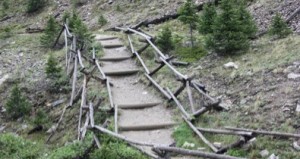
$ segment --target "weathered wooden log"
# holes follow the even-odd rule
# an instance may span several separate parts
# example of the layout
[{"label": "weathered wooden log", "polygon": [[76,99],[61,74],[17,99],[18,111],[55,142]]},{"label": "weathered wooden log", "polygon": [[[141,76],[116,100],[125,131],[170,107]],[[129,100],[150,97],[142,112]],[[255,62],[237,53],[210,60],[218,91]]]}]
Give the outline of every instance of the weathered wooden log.
[{"label": "weathered wooden log", "polygon": [[91,127],[94,127],[95,123],[94,125],[94,108],[92,102],[90,102],[89,105],[89,111],[90,123]]},{"label": "weathered wooden log", "polygon": [[59,40],[64,30],[65,30],[64,27],[62,27],[53,45],[53,49],[55,47]]},{"label": "weathered wooden log", "polygon": [[104,73],[109,76],[119,76],[128,75],[132,75],[137,73],[141,70],[137,69],[125,69],[123,70],[115,70],[105,71]]},{"label": "weathered wooden log", "polygon": [[151,158],[154,159],[158,159],[158,156],[155,155],[149,152],[142,147],[137,146],[133,144],[129,143],[129,145],[135,148],[145,155],[146,155]]},{"label": "weathered wooden log", "polygon": [[78,128],[78,140],[80,140],[81,134],[81,124],[83,109],[84,106],[86,106],[86,96],[87,82],[87,78],[85,74],[84,77],[82,88],[83,88],[83,89],[81,97],[81,104],[79,112]]},{"label": "weathered wooden log", "polygon": [[118,126],[118,105],[114,105],[114,119],[115,133],[119,134],[118,133],[118,129],[119,131]]},{"label": "weathered wooden log", "polygon": [[[186,85],[187,84],[183,81],[182,80],[182,85],[178,87],[175,91],[174,96],[176,97],[185,89]],[[170,101],[169,100],[169,102],[170,102]]]},{"label": "weathered wooden log", "polygon": [[144,69],[147,74],[151,73],[150,72],[149,70],[142,59],[138,53],[139,52],[134,52],[135,56],[138,58]]},{"label": "weathered wooden log", "polygon": [[184,120],[189,126],[200,138],[206,145],[210,147],[212,151],[217,152],[218,152],[218,149],[204,137],[202,133],[190,122],[186,117],[182,116]]},{"label": "weathered wooden log", "polygon": [[216,100],[210,96],[198,87],[194,82],[193,80],[191,83],[193,87],[194,88],[201,94],[205,96],[207,98],[213,102],[214,102],[218,101]]},{"label": "weathered wooden log", "polygon": [[65,29],[64,28],[64,33],[65,47],[66,54],[65,56],[66,60],[65,58],[66,62],[66,70],[68,67],[68,42],[67,33]]},{"label": "weathered wooden log", "polygon": [[171,127],[175,125],[177,125],[177,123],[169,122],[171,123],[163,123],[155,124],[135,125],[119,125],[119,130],[122,131],[142,131],[151,130],[162,129]]},{"label": "weathered wooden log", "polygon": [[122,109],[141,109],[146,108],[153,107],[162,103],[158,102],[152,102],[150,103],[141,103],[125,104],[118,104],[118,107]]},{"label": "weathered wooden log", "polygon": [[288,23],[300,12],[300,7],[298,7],[286,20],[287,24]]},{"label": "weathered wooden log", "polygon": [[182,113],[186,119],[191,120],[192,119],[190,115],[191,114],[188,114],[182,105],[173,94],[169,88],[167,88],[167,91],[171,97],[178,107],[179,109]]},{"label": "weathered wooden log", "polygon": [[156,88],[165,96],[168,100],[172,98],[171,97],[169,94],[169,93],[166,92],[153,78],[152,80],[152,76],[151,78],[148,74],[145,73],[145,75]]},{"label": "weathered wooden log", "polygon": [[104,79],[106,79],[106,76],[99,63],[98,60],[95,60],[95,62],[99,71]]},{"label": "weathered wooden log", "polygon": [[81,130],[82,134],[81,132],[81,138],[79,139],[83,140],[85,137],[87,131],[87,127],[88,127],[90,121],[89,118],[89,113],[86,113],[86,118],[83,128]]},{"label": "weathered wooden log", "polygon": [[93,131],[97,130],[101,132],[111,136],[119,139],[128,143],[130,143],[142,146],[154,147],[155,144],[151,143],[142,142],[136,141],[129,139],[126,137],[119,134],[113,132],[109,130],[99,126],[95,125],[96,126],[92,129]]},{"label": "weathered wooden log", "polygon": [[175,66],[187,66],[190,64],[188,62],[176,61],[170,61],[171,64]]},{"label": "weathered wooden log", "polygon": [[152,43],[151,39],[147,39],[148,42],[156,52],[159,56],[160,57],[164,58],[162,59],[167,59],[167,58],[156,46]]},{"label": "weathered wooden log", "polygon": [[96,57],[95,52],[95,48],[93,46],[93,48],[92,55],[93,53],[92,57],[95,62]]},{"label": "weathered wooden log", "polygon": [[130,37],[130,35],[128,35],[128,39],[131,51],[132,54],[136,53],[135,52],[135,50],[133,46],[132,41]]},{"label": "weathered wooden log", "polygon": [[190,86],[190,81],[186,81],[186,87],[188,95],[189,101],[191,108],[193,114],[195,111],[194,102],[191,89]]},{"label": "weathered wooden log", "polygon": [[137,52],[141,54],[143,52],[151,45],[148,43],[146,44],[137,51]]},{"label": "weathered wooden log", "polygon": [[160,60],[164,62],[176,75],[185,80],[189,79],[188,78],[187,76],[182,74],[178,71],[171,65],[162,57],[160,57]]},{"label": "weathered wooden log", "polygon": [[300,134],[285,133],[281,132],[268,131],[260,130],[256,130],[241,128],[225,127],[225,129],[236,131],[240,131],[251,132],[254,134],[252,135],[267,135],[279,137],[290,138],[300,138]]},{"label": "weathered wooden log", "polygon": [[111,109],[115,108],[114,107],[113,99],[112,94],[110,83],[109,79],[107,79],[106,84],[109,97],[110,105],[111,105]]},{"label": "weathered wooden log", "polygon": [[246,137],[241,136],[243,137],[241,137],[235,142],[231,144],[220,149],[219,149],[217,153],[220,154],[227,152],[229,149],[240,147],[247,142],[245,138]]},{"label": "weathered wooden log", "polygon": [[217,129],[210,129],[197,127],[198,130],[202,132],[209,133],[218,134],[233,135],[246,136],[250,137],[254,135],[253,134],[252,132],[242,131],[225,130]]},{"label": "weathered wooden log", "polygon": [[75,93],[77,78],[77,56],[75,56],[74,68],[73,79],[72,86],[72,90],[70,102],[70,106],[74,105],[73,104],[73,101]]},{"label": "weathered wooden log", "polygon": [[98,60],[101,61],[113,61],[113,62],[117,61],[121,61],[126,60],[132,58],[132,56],[120,56],[118,57],[103,57]]},{"label": "weathered wooden log", "polygon": [[163,151],[175,153],[183,155],[194,156],[206,158],[213,159],[245,159],[243,158],[236,157],[225,155],[223,155],[211,153],[205,152],[194,150],[185,149],[181,148],[170,147],[164,146],[156,146],[152,149],[157,149],[161,151]]},{"label": "weathered wooden log", "polygon": [[208,107],[201,107],[201,108],[192,114],[194,115],[192,116],[197,117],[201,115],[210,110]]},{"label": "weathered wooden log", "polygon": [[78,52],[78,57],[79,63],[82,69],[84,69],[85,68],[82,61],[80,49],[79,51],[78,49],[77,54]]},{"label": "weathered wooden log", "polygon": [[159,70],[165,66],[164,62],[163,64],[162,62],[159,66],[149,73],[150,76],[154,75],[155,73],[159,71]]}]

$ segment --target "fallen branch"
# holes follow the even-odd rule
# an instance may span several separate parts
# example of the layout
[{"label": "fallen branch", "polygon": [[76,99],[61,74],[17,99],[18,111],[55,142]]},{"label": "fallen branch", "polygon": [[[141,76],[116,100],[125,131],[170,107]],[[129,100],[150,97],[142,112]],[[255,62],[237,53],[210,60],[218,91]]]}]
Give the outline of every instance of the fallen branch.
[{"label": "fallen branch", "polygon": [[254,134],[252,132],[240,131],[225,130],[215,129],[211,129],[201,128],[197,127],[198,130],[202,132],[209,133],[220,134],[231,135],[235,135],[246,136],[250,137]]},{"label": "fallen branch", "polygon": [[254,130],[250,129],[238,128],[229,127],[225,127],[225,129],[236,131],[240,131],[251,132],[254,134],[252,135],[259,135],[259,134],[263,135],[267,135],[280,137],[293,138],[300,138],[300,134],[285,133],[279,132],[266,131],[262,130]]},{"label": "fallen branch", "polygon": [[156,149],[162,151],[171,152],[183,155],[195,156],[200,157],[212,159],[245,159],[243,158],[236,157],[225,155],[223,155],[211,153],[199,151],[194,150],[190,150],[181,148],[170,147],[162,146],[157,146],[152,149]]},{"label": "fallen branch", "polygon": [[228,150],[233,148],[240,147],[248,141],[244,138],[246,137],[242,137],[240,138],[235,142],[234,143],[224,147],[220,149],[219,149],[217,153],[220,154],[227,152]]},{"label": "fallen branch", "polygon": [[182,116],[184,120],[195,133],[199,136],[201,140],[215,152],[218,152],[218,150],[211,142],[210,144],[210,140],[209,142],[198,129],[186,118],[183,116]]}]

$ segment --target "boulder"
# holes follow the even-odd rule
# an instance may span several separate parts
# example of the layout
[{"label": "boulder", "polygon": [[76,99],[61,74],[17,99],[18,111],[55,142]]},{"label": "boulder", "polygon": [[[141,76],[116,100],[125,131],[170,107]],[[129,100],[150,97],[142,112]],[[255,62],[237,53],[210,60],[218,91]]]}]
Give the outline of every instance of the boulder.
[{"label": "boulder", "polygon": [[233,62],[230,62],[225,64],[224,63],[224,67],[228,69],[234,69],[232,68],[237,69],[238,69],[238,65]]},{"label": "boulder", "polygon": [[294,80],[300,78],[300,74],[293,73],[289,73],[287,77],[289,78],[287,79],[293,79]]},{"label": "boulder", "polygon": [[261,157],[263,157],[263,158],[269,155],[269,151],[265,149],[266,150],[262,150],[260,153]]}]

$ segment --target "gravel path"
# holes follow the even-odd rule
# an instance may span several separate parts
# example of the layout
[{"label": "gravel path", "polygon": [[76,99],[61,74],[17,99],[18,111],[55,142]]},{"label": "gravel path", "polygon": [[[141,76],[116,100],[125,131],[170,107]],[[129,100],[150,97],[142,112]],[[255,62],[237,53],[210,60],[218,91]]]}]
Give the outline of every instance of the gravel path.
[{"label": "gravel path", "polygon": [[[138,107],[147,104],[155,103],[157,104],[151,107],[130,109],[119,109],[118,125],[120,130],[119,133],[131,139],[144,142],[149,142],[161,145],[169,145],[173,143],[172,134],[174,122],[172,118],[172,111],[163,104],[163,99],[159,95],[159,93],[155,94],[149,91],[149,86],[144,85],[139,82],[139,78],[142,74],[142,72],[128,75],[115,75],[108,76],[109,80],[113,83],[112,91],[113,101],[115,105],[124,105],[129,106],[133,105]],[[113,59],[109,61],[102,61],[104,72],[132,70],[142,70],[142,69],[137,67],[137,66],[133,58],[114,61]],[[104,57],[109,58],[117,58],[131,55],[125,46],[116,46],[116,47],[104,49]],[[123,43],[117,39],[112,39],[106,40],[99,40],[103,47],[107,45],[111,45]],[[154,125],[172,125],[165,127],[157,127]],[[96,35],[100,39],[101,35]],[[146,149],[150,151],[147,147]]]}]

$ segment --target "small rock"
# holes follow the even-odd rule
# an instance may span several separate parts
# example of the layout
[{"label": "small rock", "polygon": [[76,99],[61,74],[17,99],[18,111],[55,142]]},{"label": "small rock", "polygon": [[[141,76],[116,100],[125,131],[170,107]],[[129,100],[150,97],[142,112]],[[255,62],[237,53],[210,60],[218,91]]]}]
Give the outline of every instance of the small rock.
[{"label": "small rock", "polygon": [[296,112],[300,112],[300,103],[298,103],[296,108]]},{"label": "small rock", "polygon": [[196,67],[195,70],[202,70],[203,68],[203,67],[199,65],[199,66]]},{"label": "small rock", "polygon": [[238,69],[238,65],[233,62],[229,62],[229,63],[224,64],[224,67],[228,69],[231,68]]},{"label": "small rock", "polygon": [[7,126],[1,126],[0,129],[0,133],[2,133],[6,127]]},{"label": "small rock", "polygon": [[265,149],[266,150],[261,151],[260,153],[261,157],[265,157],[269,155],[269,151]]},{"label": "small rock", "polygon": [[222,147],[222,143],[218,142],[214,142],[213,145],[217,148],[221,148]]},{"label": "small rock", "polygon": [[267,159],[279,159],[279,157],[274,154],[273,154]]},{"label": "small rock", "polygon": [[[293,148],[298,151],[300,151],[300,143],[299,145],[300,141],[297,142],[296,140],[294,143],[293,141]],[[0,132],[1,132],[1,131],[0,130]]]},{"label": "small rock", "polygon": [[294,79],[294,80],[298,78],[300,78],[300,74],[290,73],[288,75],[288,79]]},{"label": "small rock", "polygon": [[147,95],[149,93],[145,91],[141,93],[144,95]]},{"label": "small rock", "polygon": [[183,146],[181,147],[188,148],[194,148],[195,146],[195,144],[194,143],[184,142]]},{"label": "small rock", "polygon": [[46,133],[50,134],[56,130],[56,125],[53,125],[51,128],[46,131]]},{"label": "small rock", "polygon": [[247,103],[247,100],[246,99],[242,99],[240,102],[241,105],[243,105]]}]

